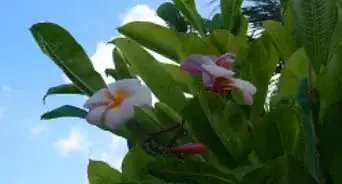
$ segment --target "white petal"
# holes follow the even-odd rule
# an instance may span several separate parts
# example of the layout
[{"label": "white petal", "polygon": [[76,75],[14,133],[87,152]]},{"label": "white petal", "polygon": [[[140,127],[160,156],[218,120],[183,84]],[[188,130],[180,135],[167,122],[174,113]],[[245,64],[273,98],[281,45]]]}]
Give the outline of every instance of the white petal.
[{"label": "white petal", "polygon": [[205,64],[206,65],[215,65],[215,64],[214,60],[211,59],[215,57],[211,56],[206,56],[198,54],[192,54],[186,59],[189,60],[194,61],[200,64],[201,65]]},{"label": "white petal", "polygon": [[202,66],[207,73],[208,71],[208,74],[213,76],[216,77],[231,77],[236,73],[230,70],[225,69],[225,68],[214,65],[202,65]]},{"label": "white petal", "polygon": [[145,86],[141,85],[140,88],[137,89],[132,96],[126,99],[125,100],[125,101],[129,101],[130,104],[135,105],[147,105],[152,106],[152,94],[149,88]]},{"label": "white petal", "polygon": [[101,107],[97,107],[89,111],[86,117],[86,120],[91,124],[95,125],[99,125],[101,122],[101,120],[102,116],[106,109],[105,106],[99,106]]},{"label": "white petal", "polygon": [[105,123],[107,126],[109,128],[113,130],[117,129],[118,128],[129,120],[133,118],[134,112],[133,106],[124,102],[124,103],[119,106],[118,108],[114,108],[107,111],[105,115]]},{"label": "white petal", "polygon": [[108,84],[108,89],[113,95],[113,92],[117,89],[123,90],[128,92],[132,92],[133,93],[138,88],[141,86],[140,81],[137,79],[121,79],[123,80],[118,80],[112,83]]},{"label": "white petal", "polygon": [[96,106],[109,102],[109,99],[107,98],[108,94],[109,96],[110,94],[107,88],[103,89],[102,89],[93,94],[89,99],[85,102],[84,107],[88,109],[94,108]]}]

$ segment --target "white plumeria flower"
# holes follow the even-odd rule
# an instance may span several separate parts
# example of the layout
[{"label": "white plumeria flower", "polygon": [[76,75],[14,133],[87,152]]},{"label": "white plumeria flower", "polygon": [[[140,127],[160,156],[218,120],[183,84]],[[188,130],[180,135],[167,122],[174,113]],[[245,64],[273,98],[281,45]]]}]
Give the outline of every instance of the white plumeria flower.
[{"label": "white plumeria flower", "polygon": [[235,72],[234,72],[225,68],[227,67],[231,67],[234,61],[235,55],[231,53],[227,53],[219,57],[213,56],[204,56],[197,54],[193,54],[189,56],[186,60],[182,62],[181,67],[184,70],[194,75],[202,75],[204,85],[213,89],[214,92],[219,92],[222,90],[229,90],[236,89],[240,90],[243,94],[245,103],[249,105],[253,105],[253,96],[256,92],[255,86],[249,82],[239,79],[234,78]]},{"label": "white plumeria flower", "polygon": [[91,96],[86,102],[84,106],[85,108],[90,109],[86,117],[87,121],[91,124],[96,125],[100,125],[103,121],[107,127],[111,129],[116,129],[129,120],[133,118],[134,114],[134,106],[147,105],[152,106],[152,95],[150,90],[146,86],[142,85],[138,79],[122,79],[109,84],[106,88],[100,90]]}]

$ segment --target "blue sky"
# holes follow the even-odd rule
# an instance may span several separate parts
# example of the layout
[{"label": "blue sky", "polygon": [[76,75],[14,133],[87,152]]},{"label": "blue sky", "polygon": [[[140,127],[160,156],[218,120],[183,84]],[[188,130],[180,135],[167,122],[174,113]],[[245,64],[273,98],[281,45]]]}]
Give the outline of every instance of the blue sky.
[{"label": "blue sky", "polygon": [[[57,1],[47,0],[31,0],[27,1],[9,0],[0,2],[0,21],[2,25],[0,31],[1,49],[0,88],[0,148],[1,152],[0,161],[0,183],[21,184],[81,184],[86,183],[86,167],[89,157],[108,161],[115,167],[120,167],[120,162],[126,151],[125,142],[88,124],[84,121],[75,119],[61,119],[49,121],[39,121],[40,114],[50,109],[66,104],[82,106],[85,100],[83,97],[67,96],[55,96],[48,98],[45,107],[42,102],[42,97],[48,88],[65,82],[59,69],[40,51],[29,32],[29,27],[36,22],[45,21],[54,22],[69,30],[72,34],[85,49],[89,56],[93,56],[95,67],[100,70],[111,64],[110,55],[110,48],[104,46],[103,42],[108,40],[114,36],[119,36],[115,29],[124,22],[131,21],[138,17],[153,21],[157,20],[150,8],[155,9],[164,0],[127,0],[123,1],[115,0],[61,0]],[[197,1],[198,7],[203,15],[209,16],[212,7],[206,6],[206,0]]]}]

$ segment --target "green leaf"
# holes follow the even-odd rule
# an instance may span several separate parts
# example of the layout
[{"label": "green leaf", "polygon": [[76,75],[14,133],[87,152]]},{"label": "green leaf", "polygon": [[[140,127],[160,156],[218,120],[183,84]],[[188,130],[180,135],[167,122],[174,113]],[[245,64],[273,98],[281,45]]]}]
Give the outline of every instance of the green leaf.
[{"label": "green leaf", "polygon": [[205,36],[205,32],[204,23],[202,18],[196,9],[195,1],[193,0],[172,0],[174,4],[178,9],[184,16],[191,25],[199,31],[199,33],[202,37]]},{"label": "green leaf", "polygon": [[148,164],[149,173],[164,180],[168,182],[177,183],[181,182],[192,183],[206,183],[229,184],[237,184],[235,175],[231,172],[224,172],[215,168],[208,164],[201,162],[195,161],[188,159],[181,160],[177,159],[158,159]]},{"label": "green leaf", "polygon": [[183,92],[189,93],[188,84],[192,81],[192,77],[188,74],[183,71],[179,66],[172,64],[161,63],[160,65],[161,65],[168,74],[170,74],[174,81],[181,87]]},{"label": "green leaf", "polygon": [[175,5],[169,2],[166,2],[159,6],[157,10],[157,15],[163,19],[169,26],[179,32],[186,32],[188,29],[188,24],[183,17],[179,11],[175,6]]},{"label": "green leaf", "polygon": [[279,81],[278,93],[277,96],[296,94],[299,83],[302,78],[308,76],[309,62],[304,49],[302,48],[298,50],[288,59],[288,60],[285,64],[281,75]]},{"label": "green leaf", "polygon": [[342,99],[342,87],[341,89],[342,81],[341,73],[342,69],[342,62],[341,64],[342,55],[341,50],[342,52],[342,46],[337,47],[337,52],[333,55],[326,68],[323,69],[321,73],[317,78],[316,84],[317,88],[320,93],[322,106],[328,106],[329,104],[333,104]]},{"label": "green leaf", "polygon": [[165,126],[170,126],[176,123],[180,123],[182,119],[181,118],[179,115],[166,104],[161,102],[157,102],[155,105],[154,111],[159,121]]},{"label": "green leaf", "polygon": [[220,13],[216,13],[213,17],[211,21],[211,28],[210,32],[212,32],[216,30],[223,29],[222,21],[222,17]]},{"label": "green leaf", "polygon": [[319,168],[318,163],[318,159],[317,161],[318,155],[316,145],[317,144],[316,137],[313,120],[312,121],[311,105],[309,95],[310,86],[309,85],[309,81],[307,77],[301,80],[299,86],[298,85],[297,102],[300,107],[301,113],[300,113],[304,131],[305,135],[305,148],[304,161],[305,165],[307,168],[309,173],[318,181],[319,181],[318,170]]},{"label": "green leaf", "polygon": [[240,163],[244,163],[248,155],[251,151],[251,139],[248,128],[248,123],[245,114],[240,106],[231,101],[227,103],[224,100],[210,92],[207,93],[200,93],[199,97],[201,105],[209,121],[212,128],[216,134],[220,139],[224,146],[230,153],[236,162]]},{"label": "green leaf", "polygon": [[117,80],[117,71],[114,69],[108,68],[106,69],[105,70],[105,74],[107,77],[110,76],[114,79]]},{"label": "green leaf", "polygon": [[[143,46],[156,52],[175,61],[179,62],[182,58],[187,56],[183,56],[182,47],[180,47],[183,41],[179,38],[178,33],[171,29],[149,22],[132,22],[117,28],[119,32],[143,45]],[[158,35],[159,38],[155,37],[151,37],[150,35]],[[162,37],[164,39],[158,39]]]},{"label": "green leaf", "polygon": [[84,119],[88,112],[84,110],[77,107],[76,107],[69,105],[64,105],[62,106],[57,108],[53,110],[47,112],[40,116],[42,120],[47,120],[59,118],[66,117],[76,117]]},{"label": "green leaf", "polygon": [[121,182],[121,173],[117,170],[111,167],[106,163],[102,161],[98,161],[92,160],[90,159],[88,164],[87,171],[88,176],[89,184],[111,184]]},{"label": "green leaf", "polygon": [[275,70],[279,60],[277,53],[275,49],[269,36],[264,34],[263,36],[256,40],[252,41],[249,48],[247,60],[251,63],[250,68],[251,66],[251,83],[257,88],[257,92],[254,95],[253,105],[251,111],[251,117],[252,123],[256,125],[260,119],[260,115],[264,110],[265,101],[268,89],[269,82]]},{"label": "green leaf", "polygon": [[192,98],[189,103],[182,111],[181,114],[184,119],[189,127],[189,130],[194,139],[199,142],[208,146],[208,147],[213,153],[213,154],[218,161],[218,163],[232,168],[236,167],[237,165],[230,153],[226,150],[223,144],[217,134],[215,133],[208,120],[197,97]]},{"label": "green leaf", "polygon": [[269,115],[273,122],[277,124],[281,140],[281,143],[285,153],[293,157],[298,161],[303,161],[303,156],[305,149],[304,135],[302,123],[300,117],[300,113],[296,101],[295,96],[288,96],[284,97],[271,106],[270,115]]},{"label": "green leaf", "polygon": [[268,20],[263,22],[263,27],[264,25],[265,30],[271,37],[276,49],[279,54],[280,58],[286,62],[292,55],[297,49],[295,45],[295,41],[291,35],[291,31],[290,33],[281,23],[272,20]]},{"label": "green leaf", "polygon": [[295,23],[298,27],[299,33],[301,37],[303,45],[314,70],[317,74],[321,71],[321,67],[327,63],[329,47],[331,43],[331,39],[335,29],[336,19],[337,15],[336,12],[337,8],[336,4],[334,0],[292,0],[292,2],[295,18]]},{"label": "green leaf", "polygon": [[51,95],[60,94],[76,94],[83,95],[83,92],[77,88],[74,84],[63,84],[53,87],[49,88],[43,98],[43,103],[45,103],[46,98]]},{"label": "green leaf", "polygon": [[72,36],[71,34],[57,24],[47,22],[34,24],[30,29],[32,34],[42,51],[53,60],[56,65],[63,70],[63,71],[72,82],[75,85],[84,93],[90,96],[95,92],[105,87],[106,85],[99,73],[96,72],[93,67],[91,61],[83,49]]},{"label": "green leaf", "polygon": [[284,155],[277,158],[270,162],[266,167],[266,177],[264,177],[264,181],[262,183],[267,183],[288,184],[317,184],[309,174],[302,166],[302,163],[298,162],[290,156],[285,154]]},{"label": "green leaf", "polygon": [[321,170],[326,176],[330,175],[334,181],[331,183],[338,184],[341,179],[342,174],[341,165],[341,161],[342,149],[341,145],[342,135],[342,125],[341,121],[342,117],[342,101],[338,101],[325,107],[326,112],[323,116],[322,121],[322,125],[315,127],[317,133],[319,137],[319,147],[320,155],[319,155]]},{"label": "green leaf", "polygon": [[181,89],[173,79],[153,57],[146,51],[140,47],[138,43],[132,40],[125,38],[118,38],[112,42],[118,47],[125,57],[129,62],[131,66],[138,74],[149,87],[157,98],[161,101],[165,102],[173,109],[178,112],[184,107],[186,102],[185,98]]},{"label": "green leaf", "polygon": [[239,23],[236,21],[239,21],[239,18],[241,11],[242,0],[228,0],[230,1],[224,0],[220,0],[220,5],[222,14],[222,18],[223,28],[226,29],[233,30],[237,23]]},{"label": "green leaf", "polygon": [[132,75],[123,57],[120,52],[119,52],[117,48],[114,48],[113,53],[113,57],[115,68],[117,79],[117,80],[129,78],[134,78],[134,75]]},{"label": "green leaf", "polygon": [[[203,39],[199,38],[196,34],[182,33],[178,33],[171,29],[149,22],[132,22],[122,26],[118,28],[118,31],[124,35],[138,42],[143,46],[164,56],[169,58],[174,61],[180,63],[183,59],[187,58],[189,54],[197,53],[200,54],[208,54],[215,55],[219,54],[215,47],[213,45],[206,43]],[[151,35],[160,35],[157,37],[151,37]]]},{"label": "green leaf", "polygon": [[155,160],[154,158],[147,154],[144,150],[139,147],[136,146],[131,149],[126,155],[122,163],[122,174],[131,181],[143,181],[151,179],[151,178],[146,172],[146,168],[147,164]]}]

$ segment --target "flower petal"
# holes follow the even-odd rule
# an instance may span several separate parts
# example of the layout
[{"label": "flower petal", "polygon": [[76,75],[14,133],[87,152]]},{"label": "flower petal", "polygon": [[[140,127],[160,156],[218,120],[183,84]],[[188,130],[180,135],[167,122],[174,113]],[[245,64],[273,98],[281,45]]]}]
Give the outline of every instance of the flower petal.
[{"label": "flower petal", "polygon": [[207,148],[207,146],[203,144],[199,144],[197,143],[195,144],[186,144],[178,146],[171,148],[171,150],[170,151],[174,153],[184,153],[197,154],[202,152],[206,150]]},{"label": "flower petal", "polygon": [[181,63],[181,68],[186,71],[194,75],[202,75],[200,74],[204,71],[203,70],[201,66],[204,64],[209,65],[213,65],[215,64],[211,57],[209,56],[203,56],[199,54],[191,54],[186,60]]},{"label": "flower petal", "polygon": [[130,97],[129,97],[124,100],[129,102],[128,103],[136,106],[139,105],[147,105],[152,106],[152,94],[149,88],[146,86],[141,85],[140,87],[136,89],[135,93]]},{"label": "flower petal", "polygon": [[203,69],[210,75],[216,77],[231,77],[236,73],[232,71],[216,65],[202,65]]},{"label": "flower petal", "polygon": [[225,53],[225,54],[221,56],[216,59],[215,58],[215,62],[218,66],[225,67],[230,67],[235,60],[235,54],[231,53]]},{"label": "flower petal", "polygon": [[242,92],[244,96],[244,100],[246,104],[251,105],[253,104],[253,96],[256,92],[257,90],[255,86],[249,82],[241,79],[234,79],[235,86]]},{"label": "flower petal", "polygon": [[127,104],[127,102],[123,102],[118,108],[113,108],[108,110],[105,115],[105,123],[107,126],[109,128],[113,130],[114,130],[118,128],[129,120],[133,118],[134,113],[134,109],[132,105],[133,104]]},{"label": "flower petal", "polygon": [[105,88],[100,90],[95,93],[85,102],[84,107],[85,108],[89,109],[94,108],[100,105],[103,105],[110,102],[108,98],[107,98],[110,94],[107,88]]},{"label": "flower petal", "polygon": [[112,95],[117,89],[118,89],[132,93],[134,93],[134,91],[142,85],[138,79],[121,79],[123,80],[118,80],[112,83],[108,84],[108,89]]},{"label": "flower petal", "polygon": [[95,108],[94,108],[88,112],[87,117],[86,115],[86,119],[90,124],[95,125],[99,125],[101,123],[101,119],[103,114],[106,110],[106,107],[104,106],[100,106]]}]

